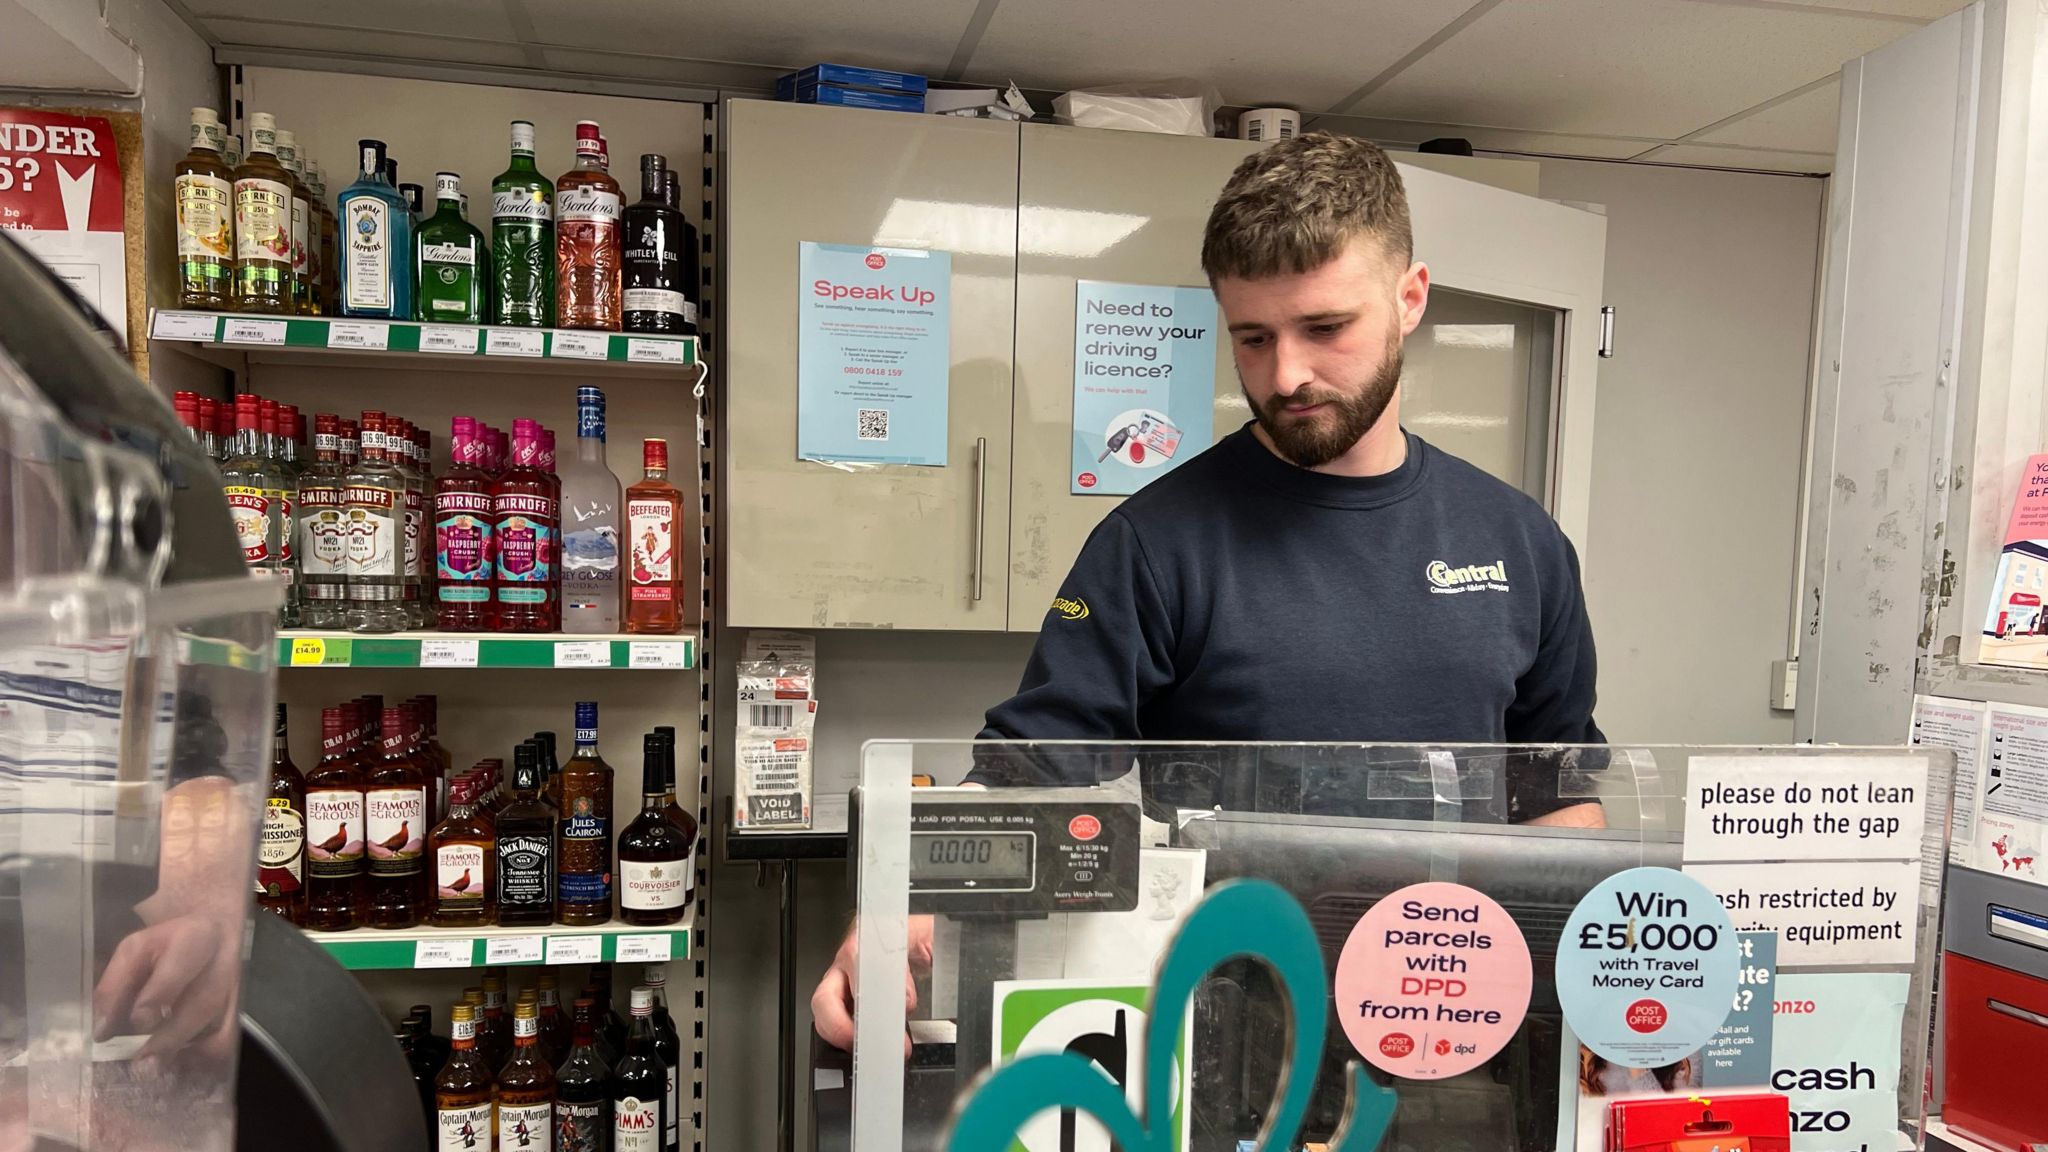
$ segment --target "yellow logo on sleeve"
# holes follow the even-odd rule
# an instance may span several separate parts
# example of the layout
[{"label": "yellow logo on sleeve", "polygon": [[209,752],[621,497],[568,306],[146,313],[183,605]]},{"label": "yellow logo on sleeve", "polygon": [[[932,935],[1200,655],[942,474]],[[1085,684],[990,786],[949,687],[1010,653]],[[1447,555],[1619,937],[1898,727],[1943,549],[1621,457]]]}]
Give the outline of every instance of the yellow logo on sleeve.
[{"label": "yellow logo on sleeve", "polygon": [[1077,621],[1087,618],[1091,612],[1085,601],[1061,597],[1055,599],[1052,604],[1052,611],[1069,621]]}]

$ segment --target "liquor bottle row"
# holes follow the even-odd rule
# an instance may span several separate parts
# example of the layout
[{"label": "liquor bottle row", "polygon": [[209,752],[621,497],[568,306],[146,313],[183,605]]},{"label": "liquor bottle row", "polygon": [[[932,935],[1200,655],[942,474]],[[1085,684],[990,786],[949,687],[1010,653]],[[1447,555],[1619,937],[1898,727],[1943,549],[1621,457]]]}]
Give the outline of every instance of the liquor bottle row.
[{"label": "liquor bottle row", "polygon": [[329,203],[317,165],[304,164],[290,132],[278,130],[270,113],[251,114],[249,155],[231,163],[224,154],[229,142],[214,110],[195,107],[191,120],[191,149],[176,167],[180,306],[196,309],[695,335],[697,230],[682,217],[678,176],[659,153],[640,156],[641,199],[629,205],[609,169],[609,150],[596,122],[578,122],[574,166],[552,183],[537,169],[533,124],[512,121],[510,166],[492,182],[489,239],[470,221],[459,174],[437,172],[431,215],[421,185],[398,183],[396,163],[381,140],[364,139],[358,145],[358,178]]},{"label": "liquor bottle row", "polygon": [[[600,389],[578,387],[576,455],[557,467],[553,432],[531,419],[516,419],[511,436],[469,416],[451,422],[451,467],[435,476],[431,434],[385,411],[364,411],[359,422],[322,412],[314,418],[313,452],[305,451],[306,423],[295,407],[246,393],[229,406],[183,391],[174,398],[178,416],[202,449],[218,462],[236,533],[248,566],[287,583],[283,626],[376,633],[431,627],[460,632],[580,632],[674,634],[683,629],[684,566],[677,550],[684,513],[682,494],[668,479],[667,441],[643,441],[644,478],[625,491],[605,460],[605,399]],[[631,543],[631,564],[620,572],[621,537]]]},{"label": "liquor bottle row", "polygon": [[617,837],[615,858],[611,829],[613,770],[599,754],[596,702],[576,703],[575,746],[566,765],[556,760],[555,733],[543,730],[516,747],[509,777],[501,760],[486,759],[460,774],[439,742],[432,696],[388,706],[372,695],[321,712],[321,760],[303,774],[289,756],[285,705],[279,703],[256,882],[257,903],[297,924],[316,929],[572,925],[604,924],[616,919],[641,927],[681,921],[693,897],[696,820],[675,801],[675,729],[661,726],[643,737],[642,809]]},{"label": "liquor bottle row", "polygon": [[557,1149],[567,1152],[678,1152],[683,1138],[679,1035],[666,1004],[664,967],[651,964],[629,995],[630,1025],[612,1007],[609,967],[592,966],[589,981],[566,1014],[561,1008],[556,975],[544,971],[535,986],[522,991],[507,1014],[503,970],[490,969],[452,1010],[451,1038],[435,1035],[430,1007],[416,1004],[396,1032],[414,1077],[434,1149]]}]

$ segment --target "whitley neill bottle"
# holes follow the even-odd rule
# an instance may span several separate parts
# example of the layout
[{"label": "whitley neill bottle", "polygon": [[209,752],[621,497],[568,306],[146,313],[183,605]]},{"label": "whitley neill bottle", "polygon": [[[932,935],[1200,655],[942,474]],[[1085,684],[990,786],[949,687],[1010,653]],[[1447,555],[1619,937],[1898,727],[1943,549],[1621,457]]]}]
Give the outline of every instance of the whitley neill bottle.
[{"label": "whitley neill bottle", "polygon": [[622,224],[623,327],[627,332],[680,333],[685,331],[686,252],[683,248],[683,220],[681,214],[665,202],[666,158],[657,154],[641,155],[642,199],[624,209]]}]

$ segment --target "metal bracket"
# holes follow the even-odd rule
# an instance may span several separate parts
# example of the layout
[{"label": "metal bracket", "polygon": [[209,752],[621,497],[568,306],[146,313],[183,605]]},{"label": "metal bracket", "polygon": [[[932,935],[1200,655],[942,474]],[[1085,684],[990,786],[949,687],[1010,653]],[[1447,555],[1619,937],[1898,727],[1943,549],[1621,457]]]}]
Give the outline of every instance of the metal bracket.
[{"label": "metal bracket", "polygon": [[1615,306],[1602,306],[1600,310],[1600,323],[1598,357],[1605,359],[1613,357],[1615,353],[1614,336],[1616,310]]}]

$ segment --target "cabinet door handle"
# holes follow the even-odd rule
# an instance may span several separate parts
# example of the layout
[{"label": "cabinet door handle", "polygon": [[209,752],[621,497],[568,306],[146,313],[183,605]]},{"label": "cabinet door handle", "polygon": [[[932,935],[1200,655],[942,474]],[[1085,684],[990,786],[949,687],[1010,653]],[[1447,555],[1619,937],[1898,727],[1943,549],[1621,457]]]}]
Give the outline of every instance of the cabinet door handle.
[{"label": "cabinet door handle", "polygon": [[977,603],[983,600],[983,558],[985,538],[986,458],[986,438],[977,438],[975,453],[975,472],[976,500],[974,524],[972,580],[972,600]]}]

